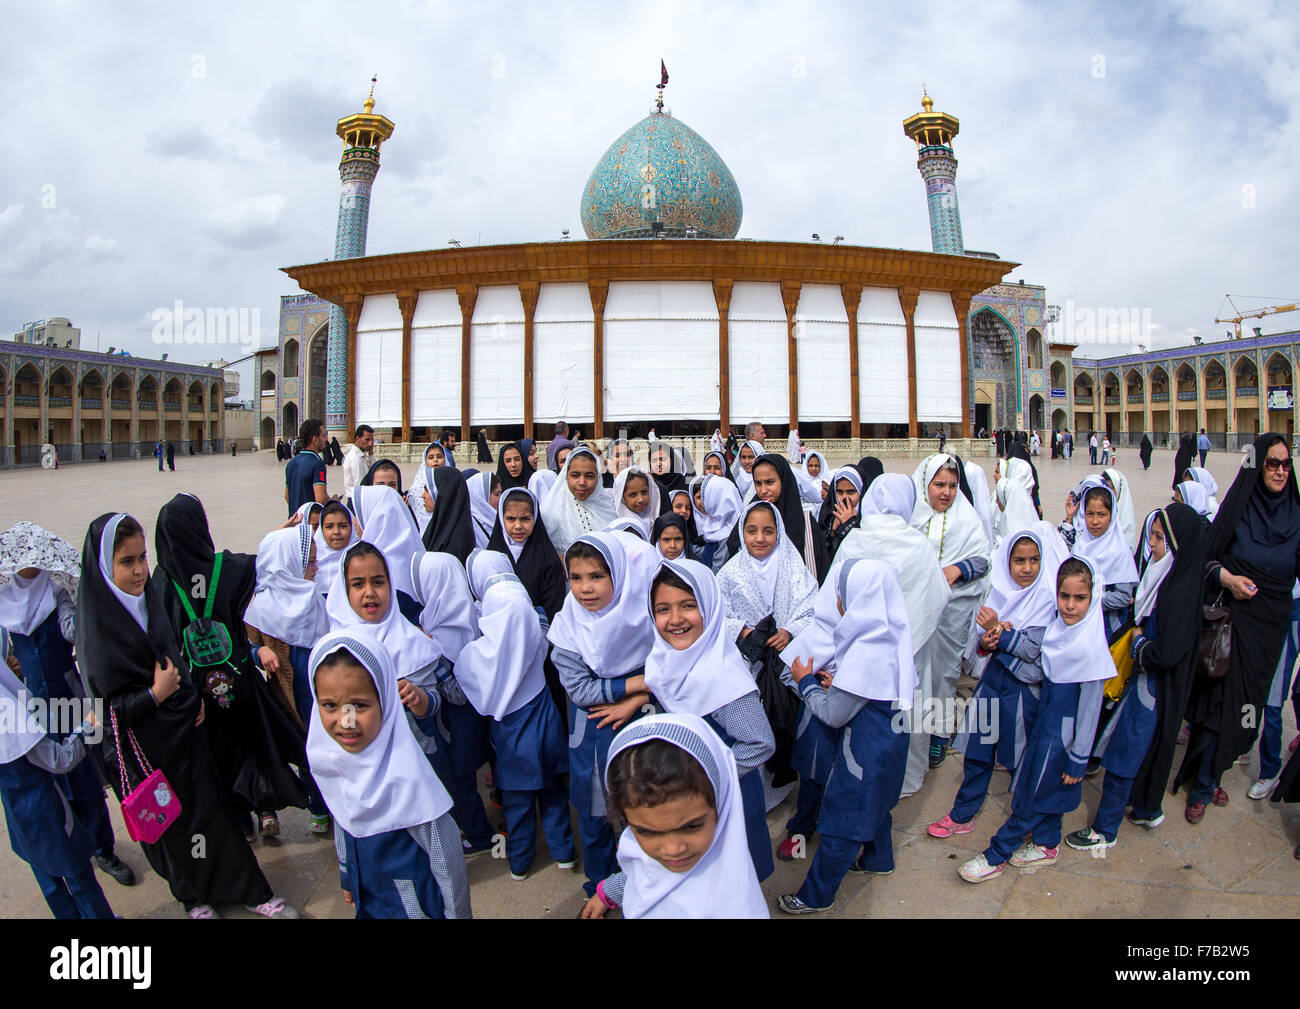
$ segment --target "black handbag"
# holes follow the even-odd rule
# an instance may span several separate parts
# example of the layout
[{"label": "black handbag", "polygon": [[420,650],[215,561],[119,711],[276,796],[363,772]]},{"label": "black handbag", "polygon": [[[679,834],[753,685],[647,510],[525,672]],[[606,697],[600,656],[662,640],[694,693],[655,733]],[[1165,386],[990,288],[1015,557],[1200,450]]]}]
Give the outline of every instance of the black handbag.
[{"label": "black handbag", "polygon": [[1213,603],[1203,605],[1203,621],[1199,637],[1196,667],[1197,673],[1211,679],[1220,679],[1227,675],[1230,659],[1232,628],[1230,612],[1224,601],[1224,595],[1222,590]]}]

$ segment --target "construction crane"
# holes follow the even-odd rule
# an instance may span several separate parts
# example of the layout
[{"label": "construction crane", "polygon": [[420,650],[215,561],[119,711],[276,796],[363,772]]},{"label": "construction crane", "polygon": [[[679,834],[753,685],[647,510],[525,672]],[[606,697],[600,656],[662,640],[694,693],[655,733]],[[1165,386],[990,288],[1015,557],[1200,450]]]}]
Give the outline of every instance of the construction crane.
[{"label": "construction crane", "polygon": [[1231,317],[1216,318],[1214,323],[1232,323],[1234,327],[1234,339],[1242,339],[1241,324],[1245,318],[1259,318],[1268,315],[1296,311],[1300,311],[1300,303],[1280,304],[1268,306],[1250,311],[1243,312],[1235,305],[1230,294],[1225,294],[1225,299],[1238,314]]}]

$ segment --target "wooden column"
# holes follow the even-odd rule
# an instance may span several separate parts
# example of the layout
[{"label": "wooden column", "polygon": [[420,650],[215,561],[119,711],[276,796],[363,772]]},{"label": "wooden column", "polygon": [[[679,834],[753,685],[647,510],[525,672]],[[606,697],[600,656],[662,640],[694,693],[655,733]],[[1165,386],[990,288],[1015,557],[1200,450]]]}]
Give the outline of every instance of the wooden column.
[{"label": "wooden column", "polygon": [[411,386],[410,381],[411,359],[412,321],[418,295],[415,290],[398,290],[397,296],[402,319],[402,352],[401,375],[402,424],[401,442],[409,445],[411,441]]},{"label": "wooden column", "polygon": [[471,396],[471,326],[474,307],[477,297],[477,286],[465,286],[456,288],[462,316],[461,373],[461,441],[467,443],[472,440],[470,432],[471,428],[470,406]]},{"label": "wooden column", "polygon": [[713,287],[719,315],[719,428],[725,439],[729,433],[729,366],[729,307],[735,281],[729,278],[713,280]]},{"label": "wooden column", "polygon": [[918,436],[916,349],[914,315],[919,295],[919,288],[903,288],[898,291],[900,305],[905,316],[908,395],[908,437],[915,440]]},{"label": "wooden column", "polygon": [[[356,392],[356,351],[357,329],[363,301],[362,297],[358,295],[344,299],[343,307],[348,330],[347,347],[347,386],[346,399],[347,432],[350,437],[356,426],[355,402]],[[277,416],[277,427],[282,427],[282,418]],[[280,398],[277,395],[277,411]]]},{"label": "wooden column", "polygon": [[798,352],[795,328],[795,319],[802,282],[794,281],[781,281],[782,296],[787,319],[789,390],[789,428],[798,428]]},{"label": "wooden column", "polygon": [[534,365],[535,343],[534,315],[540,292],[540,283],[535,281],[524,281],[518,285],[524,312],[523,393],[524,438],[534,438],[533,416],[534,410]]},{"label": "wooden column", "polygon": [[[969,308],[971,299],[969,295],[952,294],[952,302],[956,313],[959,331],[959,338],[961,397],[961,424],[960,437],[967,439],[971,438],[970,340],[968,322]],[[1050,387],[1044,412],[1050,411]],[[1050,414],[1043,419],[1050,424]]]},{"label": "wooden column", "polygon": [[857,317],[862,291],[862,285],[855,283],[841,283],[841,291],[848,319],[850,382],[850,437],[856,439],[861,437],[858,321]]},{"label": "wooden column", "polygon": [[588,284],[593,314],[593,438],[600,439],[604,437],[603,395],[604,391],[603,376],[603,317],[608,291],[608,280],[589,280]]}]

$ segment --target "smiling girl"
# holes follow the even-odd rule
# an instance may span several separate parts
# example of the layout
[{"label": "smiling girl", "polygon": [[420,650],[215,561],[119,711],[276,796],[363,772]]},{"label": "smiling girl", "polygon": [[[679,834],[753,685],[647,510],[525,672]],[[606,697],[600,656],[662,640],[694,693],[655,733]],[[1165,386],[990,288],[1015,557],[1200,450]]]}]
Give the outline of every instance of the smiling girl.
[{"label": "smiling girl", "polygon": [[736,767],[731,751],[701,717],[688,714],[666,714],[646,717],[619,733],[611,747],[606,774],[611,818],[623,828],[618,845],[619,872],[604,880],[582,910],[583,918],[601,918],[611,909],[621,907],[624,918],[766,918],[770,916],[746,846],[746,829]]},{"label": "smiling girl", "polygon": [[619,472],[613,484],[613,497],[617,517],[634,520],[642,530],[644,538],[649,538],[655,520],[661,512],[660,488],[650,475],[636,465],[629,465]]},{"label": "smiling girl", "polygon": [[601,488],[599,460],[592,450],[584,446],[569,452],[557,479],[542,501],[541,509],[551,541],[557,553],[563,554],[573,542],[583,535],[602,530],[618,517],[608,492]]},{"label": "smiling girl", "polygon": [[400,682],[387,647],[368,629],[357,627],[325,636],[314,649],[309,663],[315,704],[308,735],[309,756],[325,800],[336,820],[335,843],[345,901],[355,904],[357,918],[470,918],[471,914],[469,887],[450,796],[430,767],[401,719]]},{"label": "smiling girl", "polygon": [[655,699],[667,712],[696,714],[704,718],[732,750],[740,777],[750,851],[759,880],[767,879],[774,869],[767,827],[763,785],[758,769],[774,754],[775,746],[759,692],[745,661],[726,632],[725,610],[714,575],[700,563],[688,561],[664,561],[653,581],[648,598],[657,634],[645,667],[645,682]]}]

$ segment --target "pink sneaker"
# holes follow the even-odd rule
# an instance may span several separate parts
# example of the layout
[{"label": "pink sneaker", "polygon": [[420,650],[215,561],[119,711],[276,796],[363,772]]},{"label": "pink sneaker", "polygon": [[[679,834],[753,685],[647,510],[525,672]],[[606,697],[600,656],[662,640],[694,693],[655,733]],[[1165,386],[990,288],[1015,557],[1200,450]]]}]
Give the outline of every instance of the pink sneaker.
[{"label": "pink sneaker", "polygon": [[930,824],[927,828],[927,832],[930,836],[941,839],[973,832],[973,820],[965,823],[958,823],[952,820],[949,814],[942,819]]},{"label": "pink sneaker", "polygon": [[1048,866],[1053,864],[1057,861],[1059,853],[1059,846],[1050,848],[1035,844],[1031,841],[1026,843],[1008,859],[1008,863],[1019,868],[1030,867]]}]

